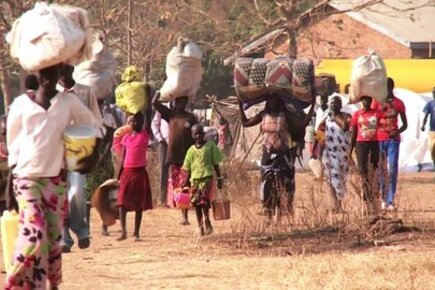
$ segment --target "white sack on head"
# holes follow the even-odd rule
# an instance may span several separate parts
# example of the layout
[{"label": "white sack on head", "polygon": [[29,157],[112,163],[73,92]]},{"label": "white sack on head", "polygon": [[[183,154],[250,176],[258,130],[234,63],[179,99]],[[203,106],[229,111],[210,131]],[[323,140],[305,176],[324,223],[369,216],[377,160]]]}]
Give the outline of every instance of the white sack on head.
[{"label": "white sack on head", "polygon": [[382,58],[373,50],[369,50],[369,54],[358,58],[353,61],[352,66],[350,89],[350,103],[354,103],[359,102],[362,96],[369,96],[375,98],[378,102],[382,103],[386,100],[387,94],[387,76],[386,67]]},{"label": "white sack on head", "polygon": [[17,60],[23,68],[28,71],[35,71],[64,62],[75,65],[89,58],[91,54],[91,42],[90,27],[86,11],[80,8],[53,4],[48,5],[46,2],[39,2],[35,4],[34,8],[26,12],[14,22],[11,30],[6,37],[6,41],[10,44],[11,48],[10,52],[12,57]]},{"label": "white sack on head", "polygon": [[115,78],[116,60],[115,58],[103,41],[101,35],[96,34],[92,43],[92,56],[90,60],[81,63],[75,68],[73,76],[76,82],[86,85],[91,87],[92,91],[97,97],[99,99],[104,99],[112,94],[115,83]]},{"label": "white sack on head", "polygon": [[187,44],[174,47],[171,50],[168,54],[166,60],[166,68],[165,68],[167,79],[160,90],[162,101],[170,101],[180,96],[194,97],[198,89],[199,89],[202,77],[203,71],[201,63],[202,57],[202,52],[198,46],[192,42],[188,42]]}]

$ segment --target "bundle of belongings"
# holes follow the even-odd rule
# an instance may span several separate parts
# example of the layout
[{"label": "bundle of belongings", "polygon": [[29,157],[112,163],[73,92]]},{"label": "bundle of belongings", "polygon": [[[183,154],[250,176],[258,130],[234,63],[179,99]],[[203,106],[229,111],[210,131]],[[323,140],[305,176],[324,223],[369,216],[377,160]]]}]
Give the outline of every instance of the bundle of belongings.
[{"label": "bundle of belongings", "polygon": [[162,101],[166,102],[171,101],[179,97],[186,97],[193,98],[196,94],[200,86],[203,72],[202,63],[201,63],[203,55],[202,51],[196,44],[186,39],[179,38],[176,47],[173,47],[166,57],[166,66],[165,70],[167,78],[160,90]]},{"label": "bundle of belongings", "polygon": [[352,64],[351,80],[350,85],[350,94],[349,103],[355,103],[360,101],[361,97],[366,96],[373,97],[380,103],[384,103],[387,97],[387,76],[386,67],[382,58],[373,50],[369,49],[368,55],[362,56],[354,60]]},{"label": "bundle of belongings", "polygon": [[116,59],[105,44],[104,36],[100,33],[96,33],[93,35],[92,48],[92,54],[91,59],[83,62],[76,66],[73,76],[76,82],[90,87],[93,94],[100,100],[104,99],[112,95],[115,82]]},{"label": "bundle of belongings", "polygon": [[66,63],[75,65],[87,59],[91,56],[91,35],[87,12],[80,8],[54,4],[48,4],[44,2],[37,2],[33,9],[26,12],[13,23],[11,31],[6,35],[6,40],[10,45],[11,56],[18,61],[23,68],[28,71],[36,71],[61,63]]},{"label": "bundle of belongings", "polygon": [[336,80],[334,75],[325,73],[320,73],[319,75],[315,77],[315,83],[316,93],[319,95],[329,96],[333,94],[333,93],[337,91],[337,85]]},{"label": "bundle of belongings", "polygon": [[280,98],[284,103],[289,114],[291,124],[289,132],[294,142],[303,142],[305,131],[305,126],[304,122],[306,115],[303,110],[309,106],[315,98],[316,94],[315,87],[315,79],[314,66],[312,60],[308,59],[292,59],[285,56],[278,56],[274,59],[270,60],[263,58],[240,58],[236,60],[234,70],[234,85],[239,99],[243,104],[244,109],[248,108],[252,105],[260,103],[270,98]]},{"label": "bundle of belongings", "polygon": [[116,105],[124,111],[130,114],[135,114],[145,109],[149,102],[150,96],[150,89],[149,85],[141,81],[140,82],[140,77],[136,67],[134,66],[128,66],[122,75],[122,83],[117,87],[115,91]]},{"label": "bundle of belongings", "polygon": [[308,59],[292,59],[285,56],[279,56],[271,60],[263,58],[240,58],[236,60],[234,70],[234,84],[239,99],[243,102],[245,107],[262,102],[271,96],[278,96],[297,110],[301,110],[308,107],[315,95],[314,66],[312,60]]},{"label": "bundle of belongings", "polygon": [[99,186],[92,195],[91,200],[92,204],[96,209],[99,214],[104,226],[111,226],[115,224],[118,217],[118,212],[116,203],[117,201],[117,194],[119,186],[119,183],[117,179],[109,179]]}]

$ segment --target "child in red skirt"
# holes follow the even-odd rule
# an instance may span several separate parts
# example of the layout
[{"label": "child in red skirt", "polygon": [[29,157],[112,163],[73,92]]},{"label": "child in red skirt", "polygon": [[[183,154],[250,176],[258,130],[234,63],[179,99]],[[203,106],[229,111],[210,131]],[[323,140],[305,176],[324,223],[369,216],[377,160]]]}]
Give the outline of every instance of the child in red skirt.
[{"label": "child in red skirt", "polygon": [[140,241],[139,235],[142,216],[142,212],[153,208],[152,203],[151,191],[149,179],[146,169],[146,152],[149,140],[149,128],[143,129],[144,123],[144,115],[141,113],[136,113],[129,121],[132,131],[123,137],[121,143],[124,149],[123,158],[119,176],[120,186],[117,199],[119,210],[120,219],[122,234],[117,240],[120,241],[127,238],[126,227],[126,216],[128,211],[135,211],[135,222],[134,233],[135,241]]},{"label": "child in red skirt", "polygon": [[217,176],[217,186],[220,190],[223,184],[220,169],[218,164],[222,161],[223,156],[216,144],[212,141],[206,142],[204,138],[204,130],[203,126],[199,124],[192,125],[192,137],[194,140],[195,144],[191,146],[187,152],[182,169],[187,172],[187,177],[184,183],[187,185],[190,177],[191,189],[191,203],[195,208],[196,215],[199,227],[198,232],[200,236],[211,234],[213,230],[209,216],[209,211],[211,204],[210,195],[213,184],[212,183],[214,171]]}]

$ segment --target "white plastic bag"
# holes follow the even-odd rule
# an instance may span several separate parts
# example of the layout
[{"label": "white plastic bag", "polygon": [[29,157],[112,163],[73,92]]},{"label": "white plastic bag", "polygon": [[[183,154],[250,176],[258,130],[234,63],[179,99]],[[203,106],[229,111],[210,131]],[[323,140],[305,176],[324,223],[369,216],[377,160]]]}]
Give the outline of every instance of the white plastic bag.
[{"label": "white plastic bag", "polygon": [[80,8],[59,5],[53,4],[49,5],[44,2],[38,2],[33,9],[26,12],[14,22],[11,30],[6,37],[6,41],[11,45],[11,56],[19,61],[20,65],[27,71],[36,71],[63,62],[75,65],[84,60],[89,58],[91,54],[91,37],[89,29],[89,24],[87,12]]},{"label": "white plastic bag", "polygon": [[323,171],[321,161],[313,158],[311,158],[308,163],[310,169],[314,175],[317,180],[321,179],[323,176]]},{"label": "white plastic bag", "polygon": [[381,57],[373,50],[369,50],[369,54],[358,58],[353,61],[352,68],[350,88],[350,99],[349,103],[354,103],[359,102],[362,96],[367,96],[375,98],[378,102],[382,103],[386,100],[387,94],[387,76],[386,67]]},{"label": "white plastic bag", "polygon": [[203,71],[201,63],[202,56],[202,52],[198,46],[192,42],[189,42],[181,47],[173,47],[167,56],[165,69],[167,77],[167,79],[160,90],[162,101],[171,101],[177,97],[186,96],[190,98],[195,96],[200,86]]},{"label": "white plastic bag", "polygon": [[100,35],[94,35],[94,39],[92,43],[92,58],[89,60],[81,63],[75,68],[73,76],[76,82],[85,85],[90,86],[93,93],[99,99],[103,99],[109,96],[113,93],[113,88],[115,84],[115,79],[116,59],[105,45]]}]

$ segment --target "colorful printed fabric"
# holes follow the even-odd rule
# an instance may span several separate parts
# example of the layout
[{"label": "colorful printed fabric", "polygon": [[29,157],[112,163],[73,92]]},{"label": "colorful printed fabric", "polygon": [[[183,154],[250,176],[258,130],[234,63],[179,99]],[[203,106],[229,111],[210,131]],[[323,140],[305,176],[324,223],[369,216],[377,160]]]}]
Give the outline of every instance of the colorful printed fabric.
[{"label": "colorful printed fabric", "polygon": [[283,150],[288,148],[289,141],[289,136],[287,128],[287,120],[284,112],[280,112],[280,113],[276,115],[268,114],[264,114],[261,125],[261,128],[264,135],[263,138],[263,147],[270,151],[277,150]]},{"label": "colorful printed fabric", "polygon": [[223,156],[216,143],[209,141],[200,148],[198,148],[194,145],[191,146],[187,152],[183,165],[183,169],[190,172],[191,182],[196,179],[211,178],[214,173],[214,165],[218,164],[223,160]]},{"label": "colorful printed fabric", "polygon": [[329,183],[334,188],[337,200],[342,201],[347,193],[347,188],[346,184],[349,173],[349,160],[348,153],[350,146],[349,133],[344,131],[336,122],[327,117],[325,124],[326,126],[325,150],[323,156],[323,163],[325,167],[325,172]]},{"label": "colorful printed fabric", "polygon": [[170,170],[170,175],[173,189],[180,188],[184,185],[184,182],[187,176],[187,175],[186,171],[182,170],[181,166],[173,165],[171,165]]},{"label": "colorful printed fabric", "polygon": [[207,208],[210,208],[211,204],[211,193],[213,184],[212,179],[212,177],[206,177],[208,178],[193,179],[191,182],[191,196],[190,201],[193,206],[199,206]]},{"label": "colorful printed fabric", "polygon": [[48,278],[51,288],[60,284],[62,276],[61,253],[61,242],[65,210],[66,190],[66,184],[60,177],[44,178],[27,178],[17,177],[14,181],[14,189],[19,206],[19,223],[18,236],[13,257],[11,270],[6,281],[5,289],[46,289],[46,283]]},{"label": "colorful printed fabric", "polygon": [[308,59],[298,59],[293,62],[292,73],[292,84],[293,96],[298,99],[302,101],[309,102],[313,99],[314,81],[314,66],[312,60]]}]

